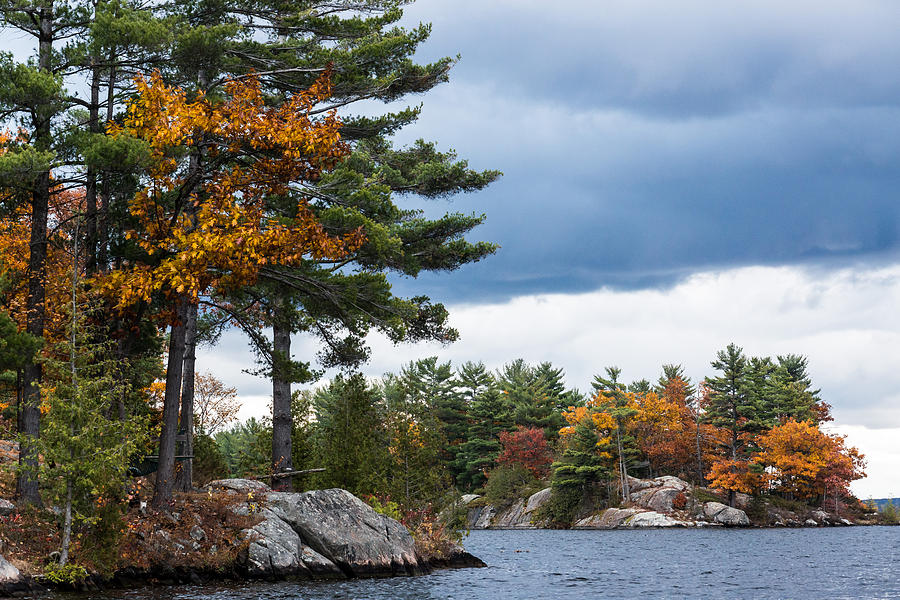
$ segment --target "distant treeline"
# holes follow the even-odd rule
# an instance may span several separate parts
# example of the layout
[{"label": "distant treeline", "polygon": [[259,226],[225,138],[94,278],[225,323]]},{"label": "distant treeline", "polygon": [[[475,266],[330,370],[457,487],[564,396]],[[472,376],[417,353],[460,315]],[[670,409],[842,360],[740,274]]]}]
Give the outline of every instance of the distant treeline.
[{"label": "distant treeline", "polygon": [[[439,502],[458,493],[485,493],[497,499],[551,485],[554,492],[556,517],[563,521],[587,495],[599,504],[615,505],[628,498],[629,478],[673,475],[734,494],[772,494],[816,504],[856,502],[849,492],[849,482],[863,476],[864,459],[855,448],[847,448],[842,437],[826,434],[819,425],[831,420],[830,408],[812,385],[804,356],[746,357],[738,346],[730,345],[710,363],[715,372],[696,384],[686,377],[680,365],[666,364],[654,383],[646,379],[623,382],[619,368],[609,367],[592,380],[590,394],[566,387],[563,369],[546,362],[531,365],[517,358],[492,373],[482,363],[467,362],[455,367],[434,357],[409,363],[397,373],[372,382],[358,374],[337,376],[325,387],[293,394],[293,465],[295,469],[325,468],[324,472],[295,478],[296,488],[342,487],[361,495],[388,497],[406,507]],[[197,445],[205,452],[199,472],[209,477],[266,473],[271,426],[268,421],[250,420]]]}]

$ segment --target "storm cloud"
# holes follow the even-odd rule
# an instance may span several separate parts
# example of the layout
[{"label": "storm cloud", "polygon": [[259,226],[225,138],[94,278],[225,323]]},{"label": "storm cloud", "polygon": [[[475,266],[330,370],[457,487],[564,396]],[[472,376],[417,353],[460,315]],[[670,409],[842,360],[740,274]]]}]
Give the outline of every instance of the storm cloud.
[{"label": "storm cloud", "polygon": [[448,83],[425,97],[422,121],[400,136],[402,142],[422,136],[456,149],[477,168],[501,168],[506,176],[485,192],[426,208],[430,211],[486,212],[489,221],[472,236],[501,243],[498,255],[452,275],[426,276],[415,282],[397,280],[398,293],[426,292],[441,300],[504,299],[520,294],[591,290],[604,285],[629,288],[667,286],[698,270],[758,264],[821,264],[843,267],[848,259],[891,260],[897,247],[900,210],[894,196],[900,177],[900,79],[889,76],[900,58],[900,5],[884,2],[814,3],[602,2],[473,2],[418,2],[407,9],[408,22],[432,21],[433,37],[423,48],[422,59],[462,53]]}]

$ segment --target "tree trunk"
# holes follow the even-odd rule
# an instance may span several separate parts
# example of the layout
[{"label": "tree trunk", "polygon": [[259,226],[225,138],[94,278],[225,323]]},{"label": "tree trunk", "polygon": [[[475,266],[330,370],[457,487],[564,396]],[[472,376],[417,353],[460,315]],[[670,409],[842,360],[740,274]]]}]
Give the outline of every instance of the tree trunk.
[{"label": "tree trunk", "polygon": [[[38,174],[32,189],[31,212],[30,252],[28,267],[28,296],[26,302],[27,315],[26,332],[43,339],[46,307],[45,302],[46,262],[48,243],[47,230],[51,180],[49,171]],[[26,437],[20,446],[19,462],[23,469],[17,480],[17,497],[28,504],[41,505],[37,475],[38,459],[34,444],[27,441],[28,437],[38,439],[40,434],[40,393],[39,386],[42,376],[41,364],[33,362],[25,367],[23,375],[23,396],[20,433]],[[51,65],[53,30],[53,8],[51,4],[39,11],[36,16],[38,23],[38,66],[41,71],[49,72]],[[35,145],[41,150],[51,148],[51,130],[52,108],[48,102],[44,105],[38,105],[32,116]]]},{"label": "tree trunk", "polygon": [[621,438],[621,424],[616,428],[618,455],[619,453],[620,476],[622,484],[622,498],[626,503],[630,498],[630,487],[628,481],[628,476]]},{"label": "tree trunk", "polygon": [[[108,217],[111,190],[110,174],[108,171],[103,173],[98,222],[98,241],[97,258],[99,271],[106,271],[108,264],[109,228]],[[112,121],[114,113],[116,69],[114,65],[115,54],[110,53],[108,60],[110,67],[107,86],[106,115],[106,123]]]},{"label": "tree trunk", "polygon": [[66,501],[64,515],[64,521],[59,562],[59,566],[65,566],[68,560],[68,553],[71,539],[72,523],[72,506],[73,502],[72,495],[72,484],[71,480],[66,480]]},{"label": "tree trunk", "polygon": [[[198,306],[193,303],[187,306],[185,324],[185,346],[184,353],[179,433],[184,435],[184,442],[182,448],[182,453],[189,457],[193,456],[193,428],[196,348],[197,320]],[[175,490],[186,492],[192,489],[193,476],[192,471],[193,458],[188,458],[179,462],[176,471],[176,477]]]},{"label": "tree trunk", "polygon": [[696,447],[698,467],[698,481],[701,486],[705,484],[705,479],[703,467],[702,457],[701,446],[700,423],[698,418],[696,425]]},{"label": "tree trunk", "polygon": [[[86,172],[85,190],[86,212],[86,269],[89,274],[97,271],[97,237],[98,233],[97,204],[97,186],[98,176],[95,167],[88,165]],[[100,104],[100,85],[101,74],[100,69],[96,64],[96,58],[92,58],[93,65],[91,71],[90,96],[88,124],[89,130],[92,134],[100,132],[99,116]]]},{"label": "tree trunk", "polygon": [[[285,369],[278,367],[287,365],[290,358],[290,330],[284,327],[276,311],[276,317],[273,323],[273,427],[272,450],[272,469],[274,474],[292,470],[292,442],[291,435],[293,427],[293,421],[291,411],[291,383]],[[292,480],[286,477],[272,478],[272,488],[279,491],[289,491],[292,485]]]},{"label": "tree trunk", "polygon": [[178,321],[171,327],[164,400],[156,481],[156,485],[151,503],[153,507],[159,509],[167,507],[172,498],[174,486],[175,442],[178,426],[185,344],[185,323],[186,303],[183,299],[178,301],[177,317]]}]

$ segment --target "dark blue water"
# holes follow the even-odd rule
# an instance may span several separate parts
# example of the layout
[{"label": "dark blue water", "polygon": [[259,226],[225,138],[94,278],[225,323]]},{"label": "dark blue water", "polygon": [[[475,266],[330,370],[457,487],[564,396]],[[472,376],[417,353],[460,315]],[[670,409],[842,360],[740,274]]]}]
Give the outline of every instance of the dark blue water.
[{"label": "dark blue water", "polygon": [[173,587],[93,594],[92,598],[148,600],[279,599],[329,600],[502,599],[667,598],[755,599],[784,598],[900,598],[900,527],[860,527],[820,529],[591,531],[475,531],[465,541],[466,548],[489,564],[488,568],[441,571],[424,577],[305,583],[255,583],[239,585]]}]

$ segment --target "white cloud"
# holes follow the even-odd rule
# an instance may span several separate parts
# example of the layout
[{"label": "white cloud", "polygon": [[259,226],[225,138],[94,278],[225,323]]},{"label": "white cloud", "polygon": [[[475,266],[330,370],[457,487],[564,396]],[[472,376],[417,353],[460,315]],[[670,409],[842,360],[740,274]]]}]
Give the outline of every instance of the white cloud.
[{"label": "white cloud", "polygon": [[[847,268],[830,272],[792,267],[754,267],[696,274],[668,290],[618,291],[603,289],[589,293],[523,296],[501,304],[463,304],[449,307],[453,324],[461,333],[461,341],[445,348],[433,343],[395,346],[381,336],[372,336],[373,359],[364,369],[369,377],[397,371],[408,361],[435,354],[458,365],[467,360],[482,361],[493,370],[520,356],[531,362],[548,361],[565,368],[569,385],[586,390],[594,374],[611,364],[621,367],[626,380],[658,377],[662,363],[680,362],[695,381],[712,373],[709,363],[717,351],[733,341],[751,355],[803,354],[809,357],[811,377],[833,409],[838,427],[870,458],[869,479],[855,486],[864,496],[900,493],[900,454],[892,443],[900,434],[898,349],[900,345],[900,264],[877,268]],[[201,369],[209,368],[239,390],[247,404],[243,415],[264,413],[268,383],[239,373],[251,363],[247,353],[239,348],[239,336],[231,333],[222,347],[201,353]],[[309,359],[315,353],[311,341],[298,338],[294,343],[296,356]]]}]

